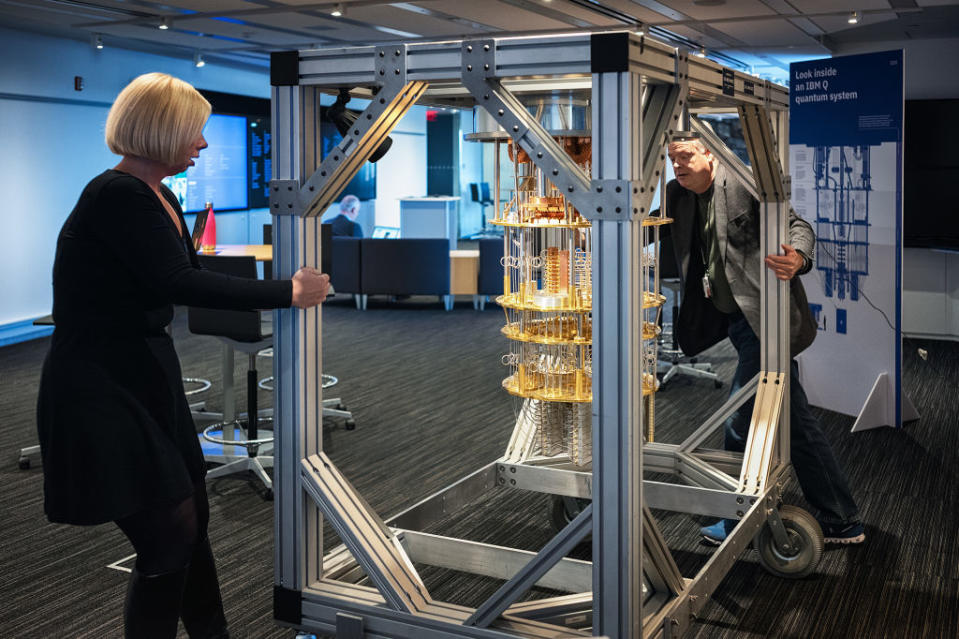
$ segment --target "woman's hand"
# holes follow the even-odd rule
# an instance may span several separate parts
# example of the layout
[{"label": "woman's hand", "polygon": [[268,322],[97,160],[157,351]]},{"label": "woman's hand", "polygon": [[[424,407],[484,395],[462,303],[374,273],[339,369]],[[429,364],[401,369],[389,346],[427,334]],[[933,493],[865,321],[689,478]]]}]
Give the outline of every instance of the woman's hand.
[{"label": "woman's hand", "polygon": [[309,267],[303,267],[298,270],[292,278],[293,289],[292,300],[292,306],[302,309],[311,308],[323,302],[328,294],[330,282],[329,276]]}]

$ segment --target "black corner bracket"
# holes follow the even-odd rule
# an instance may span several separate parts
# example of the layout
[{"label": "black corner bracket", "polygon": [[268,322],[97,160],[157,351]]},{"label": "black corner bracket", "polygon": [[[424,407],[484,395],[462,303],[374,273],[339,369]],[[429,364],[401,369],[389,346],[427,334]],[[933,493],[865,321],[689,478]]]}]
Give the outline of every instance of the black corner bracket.
[{"label": "black corner bracket", "polygon": [[613,33],[601,33],[593,34],[590,39],[591,49],[591,73],[617,72],[625,72],[629,70],[629,32],[615,32]]},{"label": "black corner bracket", "polygon": [[302,592],[295,590],[287,589],[280,586],[274,586],[273,606],[274,612],[274,618],[278,621],[290,624],[294,626],[300,625],[302,621]]},{"label": "black corner bracket", "polygon": [[299,83],[299,51],[285,51],[271,52],[270,57],[270,82],[272,86],[297,86]]}]

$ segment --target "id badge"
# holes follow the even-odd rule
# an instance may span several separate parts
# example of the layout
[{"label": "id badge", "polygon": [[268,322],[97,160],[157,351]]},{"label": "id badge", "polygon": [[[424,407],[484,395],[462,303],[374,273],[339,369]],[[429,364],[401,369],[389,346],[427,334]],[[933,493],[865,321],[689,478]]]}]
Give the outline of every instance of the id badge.
[{"label": "id badge", "polygon": [[708,275],[704,275],[702,279],[703,290],[705,298],[709,299],[712,295],[711,283]]}]

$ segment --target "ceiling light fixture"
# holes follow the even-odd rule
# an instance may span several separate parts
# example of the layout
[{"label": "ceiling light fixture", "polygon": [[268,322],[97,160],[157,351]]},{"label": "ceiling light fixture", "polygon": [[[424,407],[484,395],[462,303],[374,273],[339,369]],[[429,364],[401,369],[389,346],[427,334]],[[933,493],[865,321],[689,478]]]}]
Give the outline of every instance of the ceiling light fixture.
[{"label": "ceiling light fixture", "polygon": [[200,68],[204,67],[206,63],[205,62],[201,53],[196,52],[193,57],[193,63],[195,67]]},{"label": "ceiling light fixture", "polygon": [[168,30],[170,27],[170,19],[166,17],[163,17],[158,25],[158,29],[163,30]]},{"label": "ceiling light fixture", "polygon": [[695,54],[697,57],[704,58],[706,57],[706,50],[704,46],[702,46]]},{"label": "ceiling light fixture", "polygon": [[92,45],[93,45],[95,49],[102,50],[104,47],[102,38],[101,34],[94,34],[92,41]]},{"label": "ceiling light fixture", "polygon": [[332,11],[330,13],[331,16],[336,17],[340,17],[344,15],[345,9],[342,3],[336,3],[333,7]]},{"label": "ceiling light fixture", "polygon": [[847,21],[848,21],[849,24],[858,24],[859,20],[859,15],[858,11],[853,11],[850,15]]},{"label": "ceiling light fixture", "polygon": [[639,23],[636,27],[635,34],[639,36],[644,36],[645,34],[645,27],[643,23]]}]

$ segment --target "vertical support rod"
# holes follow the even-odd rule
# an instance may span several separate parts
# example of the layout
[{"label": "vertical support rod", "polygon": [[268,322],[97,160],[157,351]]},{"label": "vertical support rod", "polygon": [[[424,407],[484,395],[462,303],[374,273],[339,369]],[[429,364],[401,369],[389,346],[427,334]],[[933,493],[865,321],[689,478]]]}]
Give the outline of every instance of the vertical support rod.
[{"label": "vertical support rod", "polygon": [[[321,443],[321,376],[320,312],[318,308],[305,310],[291,308],[274,311],[274,404],[275,568],[274,581],[276,586],[299,592],[322,575],[322,529],[319,514],[301,487],[300,460],[319,451]],[[273,179],[303,181],[313,170],[319,157],[319,93],[312,87],[282,86],[272,88],[272,153]],[[303,218],[274,207],[271,196],[271,210],[274,215],[273,263],[277,279],[289,278],[302,266],[320,267],[320,227],[318,218]]]},{"label": "vertical support rod", "polygon": [[[640,304],[642,287],[639,264],[641,218],[625,221],[593,220],[594,259],[593,280],[593,402],[592,406],[594,449],[593,591],[594,633],[616,639],[642,637],[642,453]],[[593,179],[640,179],[641,77],[630,72],[593,73]]]}]

